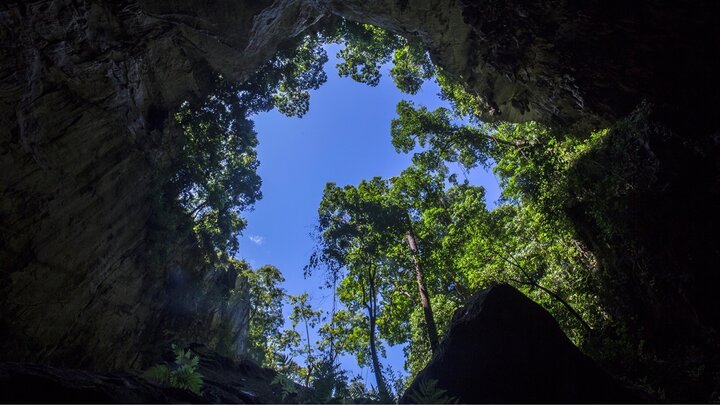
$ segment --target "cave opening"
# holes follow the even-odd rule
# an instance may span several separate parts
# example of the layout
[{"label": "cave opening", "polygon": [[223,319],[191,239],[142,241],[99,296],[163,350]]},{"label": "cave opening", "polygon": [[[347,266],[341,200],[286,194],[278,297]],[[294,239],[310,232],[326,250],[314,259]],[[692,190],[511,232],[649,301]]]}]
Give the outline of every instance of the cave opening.
[{"label": "cave opening", "polygon": [[[554,313],[571,339],[581,347],[593,326],[608,320],[589,288],[581,292],[582,277],[595,266],[587,251],[576,242],[558,204],[567,194],[567,179],[575,161],[607,134],[606,129],[576,138],[534,122],[514,124],[500,120],[487,124],[480,117],[487,106],[478,96],[463,91],[462,83],[437,70],[426,51],[415,42],[373,26],[340,21],[338,33],[309,34],[281,51],[244,85],[220,84],[204,104],[184,104],[184,108],[219,113],[215,116],[200,116],[201,126],[183,116],[178,119],[190,140],[212,125],[201,120],[219,119],[240,99],[239,111],[250,115],[225,124],[230,135],[241,122],[255,121],[243,135],[268,140],[251,152],[255,184],[265,179],[257,211],[246,212],[235,233],[245,231],[241,246],[229,244],[232,266],[240,266],[251,295],[262,296],[271,314],[249,326],[244,348],[255,360],[307,386],[323,379],[310,375],[328,359],[337,381],[347,383],[348,371],[362,370],[356,383],[371,387],[366,393],[387,400],[398,397],[429,360],[427,333],[445,333],[453,312],[474,292],[499,281],[510,282]],[[201,221],[212,209],[197,202],[211,183],[183,189],[188,209],[201,226],[200,238],[216,224]],[[412,299],[412,262],[416,270],[425,319],[418,318],[421,307],[406,303],[396,309],[397,294]],[[267,175],[258,164],[265,152],[269,158]],[[326,68],[328,55],[341,77]],[[391,319],[397,311],[405,311],[404,320]],[[262,295],[261,288],[277,292],[269,298]],[[262,107],[246,109],[241,102]]]},{"label": "cave opening", "polygon": [[[0,332],[0,388],[18,402],[249,402],[404,401],[427,402],[717,402],[720,390],[719,319],[714,287],[719,284],[717,230],[720,223],[720,147],[717,122],[720,27],[714,21],[720,6],[712,2],[600,1],[386,1],[282,0],[261,2],[132,0],[109,2],[43,0],[0,5]],[[356,380],[336,362],[342,355],[364,365],[363,376]],[[308,288],[327,287],[314,296],[290,288],[309,271]],[[336,108],[314,118],[319,103]],[[402,361],[408,379],[396,372]],[[21,389],[35,383],[46,390]]]},{"label": "cave opening", "polygon": [[[336,55],[343,45],[324,45],[330,60],[324,65],[329,79],[317,90],[311,91],[309,112],[301,118],[287,117],[274,110],[252,116],[259,139],[258,156],[263,197],[246,216],[248,224],[242,235],[238,256],[255,268],[263,264],[272,264],[281,270],[286,281],[283,285],[288,294],[296,295],[309,291],[312,304],[329,314],[332,309],[332,292],[318,289],[323,283],[323,276],[317,272],[306,279],[302,270],[307,264],[315,243],[311,233],[316,225],[318,208],[326,182],[332,182],[341,186],[358,184],[363,180],[377,176],[388,178],[399,175],[401,171],[412,164],[410,155],[397,153],[390,143],[390,125],[397,103],[403,98],[433,110],[439,107],[451,108],[449,104],[440,99],[437,84],[427,79],[416,96],[401,93],[392,82],[389,63],[382,66],[378,86],[372,87],[338,76],[334,66],[339,63]],[[498,183],[490,168],[476,168],[464,171],[462,167],[454,167],[456,175],[469,180],[471,184],[482,185],[487,192],[486,203],[493,207],[500,197]],[[383,360],[400,376],[404,378],[403,344],[386,348],[389,357]],[[372,382],[371,369],[358,367],[352,353],[344,355],[340,366],[352,374],[362,374],[364,383],[369,386]],[[292,308],[286,304],[284,313],[286,320]],[[312,337],[315,342],[318,338],[315,331]]]}]

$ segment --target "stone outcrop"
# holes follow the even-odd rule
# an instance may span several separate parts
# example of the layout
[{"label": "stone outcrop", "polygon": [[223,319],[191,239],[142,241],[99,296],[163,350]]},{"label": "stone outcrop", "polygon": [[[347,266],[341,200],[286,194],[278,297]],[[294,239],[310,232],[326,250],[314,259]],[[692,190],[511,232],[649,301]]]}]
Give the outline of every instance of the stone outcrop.
[{"label": "stone outcrop", "polygon": [[455,399],[462,403],[627,403],[638,402],[639,398],[624,388],[577,349],[564,334],[553,317],[540,306],[509,285],[500,284],[476,293],[463,308],[458,309],[438,350],[428,365],[419,373],[402,398],[403,403],[413,402],[423,391],[422,385],[435,379],[435,389],[446,390],[445,399]]},{"label": "stone outcrop", "polygon": [[206,403],[201,397],[185,390],[163,387],[135,373],[124,372],[108,373],[99,373],[82,370],[64,369],[43,365],[24,363],[10,363],[0,363],[0,388],[3,392],[3,401],[10,403],[184,403]]},{"label": "stone outcrop", "polygon": [[[0,363],[0,386],[3,402],[16,403],[283,403],[283,397],[279,386],[271,384],[276,372],[261,368],[251,362],[245,361],[235,362],[228,358],[220,356],[200,346],[195,346],[192,351],[201,357],[198,370],[203,377],[203,386],[199,395],[187,390],[160,385],[152,380],[146,379],[137,372],[123,372],[101,373],[83,370],[65,369],[42,365],[23,363]],[[172,360],[171,354],[168,360]]]}]

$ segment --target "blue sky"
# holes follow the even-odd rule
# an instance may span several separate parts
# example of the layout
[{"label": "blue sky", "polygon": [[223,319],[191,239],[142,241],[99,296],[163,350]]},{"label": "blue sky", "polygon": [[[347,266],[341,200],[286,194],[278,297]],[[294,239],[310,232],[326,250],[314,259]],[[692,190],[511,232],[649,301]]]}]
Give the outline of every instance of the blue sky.
[{"label": "blue sky", "polygon": [[[253,118],[260,143],[258,149],[263,197],[247,215],[248,225],[241,238],[239,256],[248,261],[254,269],[267,263],[278,267],[283,273],[286,280],[284,287],[290,295],[308,291],[315,306],[330,309],[332,297],[330,291],[318,289],[324,277],[320,273],[306,280],[303,276],[303,267],[308,263],[314,244],[310,234],[316,224],[318,208],[326,182],[357,185],[361,180],[379,176],[387,178],[398,174],[410,165],[410,156],[396,153],[390,142],[390,122],[395,116],[395,105],[404,98],[431,109],[448,105],[437,96],[439,90],[434,82],[427,82],[416,96],[411,96],[398,92],[385,67],[380,85],[371,87],[337,75],[334,56],[339,46],[327,46],[330,62],[325,67],[329,79],[319,90],[311,92],[310,111],[302,118],[290,118],[273,111],[257,115]],[[469,180],[486,188],[488,202],[493,203],[499,196],[498,183],[493,175],[477,169],[468,175]],[[403,369],[402,347],[388,349],[388,358],[382,361],[397,371]],[[369,384],[375,380],[368,369],[360,370],[351,358],[345,358],[342,363],[352,374],[361,374]]]}]

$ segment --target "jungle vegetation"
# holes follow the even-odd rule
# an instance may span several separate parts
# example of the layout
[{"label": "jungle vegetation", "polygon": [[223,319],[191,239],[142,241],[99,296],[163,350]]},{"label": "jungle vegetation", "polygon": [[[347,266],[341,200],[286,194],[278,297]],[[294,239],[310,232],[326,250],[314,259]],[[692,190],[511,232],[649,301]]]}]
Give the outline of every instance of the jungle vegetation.
[{"label": "jungle vegetation", "polygon": [[[278,285],[284,280],[280,271],[271,266],[246,271],[256,313],[251,320],[249,357],[300,384],[314,389],[316,402],[338,401],[342,397],[367,397],[389,402],[401,394],[405,384],[382,362],[385,346],[405,343],[405,367],[411,377],[423,368],[445,333],[453,314],[472,293],[498,282],[509,283],[549,310],[576,345],[597,356],[591,344],[614,330],[615,354],[636,350],[624,339],[622,324],[607,307],[608,285],[604,283],[598,261],[575,233],[566,212],[569,201],[578,200],[576,182],[579,159],[604,145],[608,130],[585,134],[565,134],[537,123],[482,122],[478,117],[487,108],[479,97],[466,91],[459,78],[451,77],[437,67],[419,43],[372,26],[341,20],[288,45],[245,83],[232,83],[218,75],[211,95],[201,100],[188,100],[174,116],[185,137],[170,168],[165,200],[181,208],[206,261],[219,267],[237,252],[237,236],[246,224],[241,214],[261,197],[255,134],[249,115],[274,108],[289,116],[302,116],[309,108],[309,90],[318,88],[326,80],[324,43],[342,43],[336,72],[371,86],[378,85],[383,64],[392,63],[390,73],[399,90],[414,95],[425,80],[436,80],[451,107],[431,110],[403,100],[391,125],[392,143],[398,153],[413,153],[413,164],[396,177],[366,179],[359,184],[342,187],[328,182],[318,212],[316,247],[304,271],[323,273],[336,301],[330,314],[311,307],[307,294],[290,296]],[[493,169],[502,184],[502,203],[494,209],[487,209],[484,188],[461,181],[447,167],[454,162],[468,170],[480,166]],[[359,364],[372,368],[376,382],[370,389],[338,367],[338,355],[353,354]],[[293,307],[289,328],[283,329],[282,305]],[[315,328],[320,332],[316,342],[309,331]]]}]

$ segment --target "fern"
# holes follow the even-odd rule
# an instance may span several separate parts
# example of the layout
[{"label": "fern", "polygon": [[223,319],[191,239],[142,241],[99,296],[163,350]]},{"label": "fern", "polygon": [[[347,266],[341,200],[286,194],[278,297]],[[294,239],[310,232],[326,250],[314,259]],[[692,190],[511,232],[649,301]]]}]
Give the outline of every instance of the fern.
[{"label": "fern", "polygon": [[459,401],[457,397],[449,397],[446,390],[437,387],[438,380],[434,379],[422,379],[414,390],[408,394],[409,399],[414,403],[421,404],[447,404],[458,403]]},{"label": "fern", "polygon": [[172,347],[175,353],[175,363],[172,369],[165,365],[156,365],[146,370],[143,374],[146,378],[154,380],[162,384],[171,386],[177,388],[189,390],[199,395],[203,384],[202,376],[198,370],[199,358],[197,355],[193,355],[189,350],[184,350],[173,344]]},{"label": "fern", "polygon": [[296,384],[284,375],[278,373],[274,378],[271,383],[271,385],[279,385],[281,388],[281,393],[283,402],[289,395],[298,394]]},{"label": "fern", "polygon": [[203,383],[202,376],[193,368],[186,365],[182,365],[173,371],[170,376],[170,385],[177,388],[187,389],[197,394],[199,394]]},{"label": "fern", "polygon": [[144,372],[143,374],[146,378],[154,380],[164,384],[168,384],[170,380],[170,372],[169,368],[165,365],[158,365],[153,366]]}]

